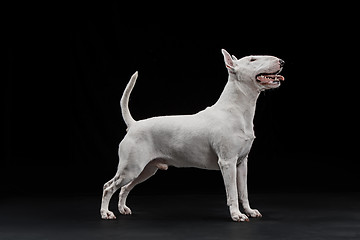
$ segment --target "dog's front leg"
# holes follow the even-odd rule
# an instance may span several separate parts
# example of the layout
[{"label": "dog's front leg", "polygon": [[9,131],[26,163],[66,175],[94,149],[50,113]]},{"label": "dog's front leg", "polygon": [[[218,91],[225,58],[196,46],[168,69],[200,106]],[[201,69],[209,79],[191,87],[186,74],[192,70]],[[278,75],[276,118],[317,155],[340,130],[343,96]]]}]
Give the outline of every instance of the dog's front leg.
[{"label": "dog's front leg", "polygon": [[247,156],[237,167],[237,185],[239,196],[239,198],[241,202],[245,212],[248,216],[255,217],[263,217],[257,209],[251,209],[249,203],[248,197],[247,182],[247,163],[248,161]]},{"label": "dog's front leg", "polygon": [[244,214],[241,213],[239,209],[238,196],[237,190],[236,175],[237,170],[236,167],[236,163],[237,159],[236,158],[232,159],[222,159],[220,158],[218,162],[218,164],[219,164],[224,181],[227,197],[227,204],[229,207],[231,218],[235,221],[249,221],[248,217]]}]

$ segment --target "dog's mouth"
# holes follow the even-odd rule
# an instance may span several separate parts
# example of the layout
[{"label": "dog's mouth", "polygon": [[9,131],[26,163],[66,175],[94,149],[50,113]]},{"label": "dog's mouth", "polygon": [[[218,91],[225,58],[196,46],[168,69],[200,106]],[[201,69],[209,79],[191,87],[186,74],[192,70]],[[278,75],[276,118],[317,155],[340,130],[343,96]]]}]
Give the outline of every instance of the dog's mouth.
[{"label": "dog's mouth", "polygon": [[283,76],[278,74],[281,70],[278,71],[273,73],[261,73],[257,75],[256,76],[256,81],[261,84],[264,85],[279,85],[280,83],[280,81],[284,81],[285,79]]}]

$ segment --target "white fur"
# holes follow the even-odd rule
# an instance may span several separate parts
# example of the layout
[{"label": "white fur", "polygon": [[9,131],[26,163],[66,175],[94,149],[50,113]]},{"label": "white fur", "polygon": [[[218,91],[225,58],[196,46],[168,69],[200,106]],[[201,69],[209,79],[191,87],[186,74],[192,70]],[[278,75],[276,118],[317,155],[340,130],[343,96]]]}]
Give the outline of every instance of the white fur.
[{"label": "white fur", "polygon": [[[128,108],[128,99],[137,78],[137,72],[133,75],[125,90],[121,100],[121,105],[123,117],[128,127],[128,132],[119,145],[119,163],[116,175],[104,185],[102,202],[100,211],[102,219],[116,219],[115,215],[108,209],[110,199],[114,192],[121,188],[118,207],[121,214],[131,214],[131,210],[126,205],[126,198],[133,187],[151,177],[158,169],[165,170],[170,166],[181,167],[195,167],[204,169],[221,170],[227,194],[227,203],[230,209],[231,218],[235,221],[248,221],[248,216],[255,217],[261,217],[260,211],[251,208],[248,201],[247,180],[247,158],[254,139],[253,122],[257,98],[262,90],[279,86],[280,82],[268,83],[256,82],[257,74],[280,72],[282,65],[277,57],[269,56],[251,56],[242,58],[238,60],[222,50],[226,66],[229,74],[228,81],[218,101],[212,106],[192,115],[170,116],[156,117],[138,121],[133,119]],[[239,209],[239,200],[243,207],[245,214],[241,213]]]}]

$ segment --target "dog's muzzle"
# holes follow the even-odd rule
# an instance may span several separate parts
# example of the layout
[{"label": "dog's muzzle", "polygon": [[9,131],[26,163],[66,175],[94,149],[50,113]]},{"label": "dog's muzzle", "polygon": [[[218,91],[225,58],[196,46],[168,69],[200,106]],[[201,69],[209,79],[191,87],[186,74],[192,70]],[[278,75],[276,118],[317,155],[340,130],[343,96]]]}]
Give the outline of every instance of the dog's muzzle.
[{"label": "dog's muzzle", "polygon": [[284,81],[286,79],[281,75],[279,75],[285,63],[283,60],[279,59],[280,70],[276,72],[270,73],[261,73],[256,76],[256,81],[261,84],[264,85],[276,85],[280,84],[280,81]]}]

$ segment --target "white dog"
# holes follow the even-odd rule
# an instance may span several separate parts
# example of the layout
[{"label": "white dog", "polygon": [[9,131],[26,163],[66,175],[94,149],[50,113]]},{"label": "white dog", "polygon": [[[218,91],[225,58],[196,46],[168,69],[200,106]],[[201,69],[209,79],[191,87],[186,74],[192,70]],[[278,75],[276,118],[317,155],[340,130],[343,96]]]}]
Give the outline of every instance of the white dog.
[{"label": "white dog", "polygon": [[[253,121],[257,98],[262,90],[279,87],[284,77],[278,74],[282,69],[284,61],[272,56],[248,56],[238,60],[226,51],[222,50],[226,67],[229,74],[227,83],[218,101],[212,106],[193,115],[169,116],[156,117],[138,121],[134,120],[129,111],[128,104],[129,96],[134,86],[138,73],[133,74],[121,98],[121,107],[123,117],[129,131],[119,145],[119,163],[116,175],[104,185],[100,214],[103,219],[116,219],[115,215],[108,209],[110,199],[114,192],[121,188],[118,207],[121,214],[131,214],[131,210],[126,205],[126,198],[133,187],[155,174],[158,169],[165,170],[170,166],[181,167],[195,167],[204,169],[221,170],[224,181],[231,218],[235,221],[249,221],[248,216],[255,217],[263,217],[258,210],[250,208],[248,197],[247,182],[247,158],[254,139]],[[243,207],[245,214],[241,213],[239,209],[239,200]]]}]

